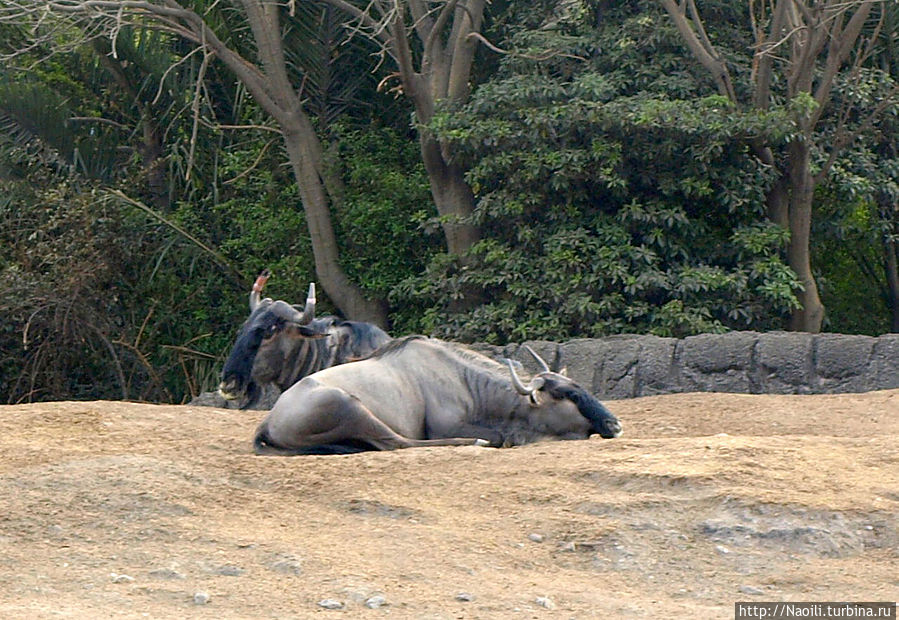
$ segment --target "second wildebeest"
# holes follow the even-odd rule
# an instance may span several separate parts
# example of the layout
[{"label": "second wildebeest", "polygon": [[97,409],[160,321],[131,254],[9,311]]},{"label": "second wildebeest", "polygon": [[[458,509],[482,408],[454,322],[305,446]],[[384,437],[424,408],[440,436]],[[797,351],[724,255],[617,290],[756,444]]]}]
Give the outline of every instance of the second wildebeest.
[{"label": "second wildebeest", "polygon": [[315,285],[310,283],[306,304],[301,308],[280,300],[260,299],[262,290],[269,276],[268,272],[263,272],[256,281],[250,294],[250,315],[241,328],[223,368],[219,392],[228,400],[239,400],[243,409],[255,406],[262,394],[261,385],[274,384],[282,393],[305,376],[329,367],[365,358],[392,339],[388,334],[374,324],[344,320],[334,316],[315,317]]}]

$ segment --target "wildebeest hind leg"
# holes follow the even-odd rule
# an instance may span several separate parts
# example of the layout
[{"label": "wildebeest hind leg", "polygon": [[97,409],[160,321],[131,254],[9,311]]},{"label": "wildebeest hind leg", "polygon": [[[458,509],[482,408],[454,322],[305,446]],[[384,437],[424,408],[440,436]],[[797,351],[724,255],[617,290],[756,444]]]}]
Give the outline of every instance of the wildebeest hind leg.
[{"label": "wildebeest hind leg", "polygon": [[352,436],[365,441],[380,450],[390,450],[413,447],[442,446],[487,445],[483,439],[463,437],[440,438],[434,439],[414,439],[398,434],[372,414],[369,410],[359,403],[353,414],[356,419],[353,422],[355,428]]},{"label": "wildebeest hind leg", "polygon": [[359,446],[370,446],[375,449],[384,450],[423,446],[486,445],[485,441],[469,437],[453,437],[434,439],[413,439],[399,434],[379,419],[357,399],[339,389],[310,385],[308,390],[289,391],[281,398],[257,430],[254,447],[257,454],[291,454],[310,453],[318,448],[326,448],[329,453],[334,452],[334,446],[347,446],[358,452]]},{"label": "wildebeest hind leg", "polygon": [[501,447],[504,443],[504,436],[498,431],[484,426],[462,423],[443,430],[436,428],[429,428],[428,435],[434,438],[442,437],[465,438],[479,439],[483,442],[479,445],[488,445],[494,447]]}]

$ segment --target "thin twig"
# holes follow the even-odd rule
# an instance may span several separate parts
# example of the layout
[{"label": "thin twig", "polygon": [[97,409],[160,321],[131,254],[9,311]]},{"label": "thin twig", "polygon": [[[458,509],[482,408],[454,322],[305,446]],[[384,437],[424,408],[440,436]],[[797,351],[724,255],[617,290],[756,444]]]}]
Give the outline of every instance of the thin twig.
[{"label": "thin twig", "polygon": [[241,289],[245,289],[249,288],[249,284],[230,264],[224,256],[214,249],[208,246],[175,223],[153,209],[139,201],[128,196],[119,190],[110,190],[109,194],[118,198],[126,203],[143,211],[174,230],[208,254],[219,266],[223,268],[226,272]]}]

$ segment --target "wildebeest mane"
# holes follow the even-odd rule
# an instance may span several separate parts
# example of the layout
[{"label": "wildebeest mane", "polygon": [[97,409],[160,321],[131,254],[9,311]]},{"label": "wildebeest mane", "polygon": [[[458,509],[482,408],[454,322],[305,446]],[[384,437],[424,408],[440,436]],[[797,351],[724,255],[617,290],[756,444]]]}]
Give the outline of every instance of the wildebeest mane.
[{"label": "wildebeest mane", "polygon": [[375,351],[368,359],[377,359],[398,353],[406,348],[410,342],[418,340],[428,340],[428,337],[421,335],[411,335],[397,338],[396,338],[387,343]]},{"label": "wildebeest mane", "polygon": [[[344,353],[350,353],[354,359],[362,359],[371,357],[373,352],[379,350],[378,344],[382,336],[387,336],[384,332],[372,324],[356,321],[346,320],[344,321],[336,321],[340,326],[349,329],[351,335],[348,341],[354,344],[352,350]],[[340,363],[353,360],[340,359]]]},{"label": "wildebeest mane", "polygon": [[463,344],[435,339],[422,335],[410,335],[403,337],[397,338],[386,344],[374,352],[369,359],[376,359],[396,354],[404,350],[414,342],[423,342],[436,347],[450,355],[457,357],[461,361],[504,378],[508,376],[504,366],[500,363],[483,354],[469,348]]}]

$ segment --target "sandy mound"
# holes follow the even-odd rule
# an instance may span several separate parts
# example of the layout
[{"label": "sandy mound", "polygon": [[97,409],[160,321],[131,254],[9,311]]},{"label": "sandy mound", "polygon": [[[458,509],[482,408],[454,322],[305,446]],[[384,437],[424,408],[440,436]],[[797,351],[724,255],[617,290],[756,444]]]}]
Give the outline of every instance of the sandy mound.
[{"label": "sandy mound", "polygon": [[588,617],[732,617],[735,600],[897,600],[899,582],[899,389],[865,394],[810,396],[686,394],[607,402],[626,427],[622,439],[548,443],[503,450],[470,447],[422,449],[346,456],[281,458],[251,456],[249,438],[264,413],[112,402],[70,402],[0,407],[0,618],[300,618],[314,615],[429,618]]}]

